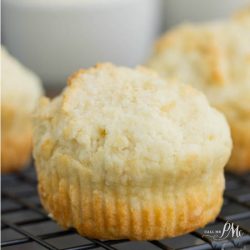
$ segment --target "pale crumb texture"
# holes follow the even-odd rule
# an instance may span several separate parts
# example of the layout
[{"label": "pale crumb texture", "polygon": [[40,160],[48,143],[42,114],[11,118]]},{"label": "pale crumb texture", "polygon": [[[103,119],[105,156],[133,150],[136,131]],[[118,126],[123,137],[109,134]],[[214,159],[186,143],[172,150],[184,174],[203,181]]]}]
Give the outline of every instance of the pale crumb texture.
[{"label": "pale crumb texture", "polygon": [[157,42],[154,53],[148,63],[148,66],[158,72],[163,76],[169,78],[175,78],[193,86],[203,91],[207,96],[212,105],[220,109],[226,116],[231,126],[234,145],[231,159],[228,168],[233,171],[240,172],[250,170],[250,45],[250,12],[248,8],[238,13],[230,20],[212,23],[198,24],[184,24],[174,29],[167,33]]},{"label": "pale crumb texture", "polygon": [[224,184],[223,169],[230,155],[231,149],[231,141],[230,132],[226,121],[222,114],[210,107],[204,95],[189,86],[161,79],[156,73],[141,67],[134,69],[119,67],[106,63],[87,70],[80,70],[69,79],[68,85],[61,95],[52,100],[43,97],[36,112],[34,122],[34,154],[39,182],[39,190],[42,201],[47,211],[64,227],[74,227],[84,236],[112,239],[126,238],[135,239],[155,239],[174,236],[191,231],[215,219],[221,207]]},{"label": "pale crumb texture", "polygon": [[15,171],[25,166],[30,158],[31,150],[31,120],[32,112],[37,104],[39,98],[42,94],[42,90],[41,83],[38,77],[27,69],[8,53],[2,46],[1,51],[1,172],[8,172]]}]

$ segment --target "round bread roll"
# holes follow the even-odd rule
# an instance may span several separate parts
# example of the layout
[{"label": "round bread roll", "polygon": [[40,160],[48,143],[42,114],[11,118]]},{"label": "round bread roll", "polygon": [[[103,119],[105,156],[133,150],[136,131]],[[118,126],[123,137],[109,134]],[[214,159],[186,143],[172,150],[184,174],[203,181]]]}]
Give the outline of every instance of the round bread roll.
[{"label": "round bread roll", "polygon": [[31,113],[35,106],[38,99],[42,92],[40,81],[37,76],[36,76],[22,65],[14,58],[2,47],[1,50],[2,74],[1,83],[2,92],[1,99],[1,109],[2,113],[1,120],[1,172],[9,172],[21,169],[26,165],[30,158],[31,152],[31,145],[32,141],[31,137],[32,131],[32,124]]},{"label": "round bread roll", "polygon": [[45,209],[64,227],[74,227],[82,235],[90,237],[108,239],[121,239],[125,238],[141,240],[170,237],[186,233],[203,226],[215,219],[221,208],[224,185],[223,169],[230,155],[231,149],[231,141],[230,132],[225,118],[216,110],[210,107],[204,95],[189,86],[163,80],[155,73],[140,67],[134,70],[109,64],[101,64],[87,70],[81,70],[72,76],[62,94],[51,101],[46,98],[42,99],[35,115],[34,126],[34,154],[38,176],[40,197]]},{"label": "round bread roll", "polygon": [[156,45],[155,52],[147,65],[165,77],[177,79],[192,85],[201,90],[206,94],[211,104],[221,110],[226,116],[231,127],[234,146],[231,158],[228,165],[228,169],[235,172],[242,172],[250,170],[250,45],[250,19],[248,19],[246,13],[241,13],[232,21],[203,24],[187,24],[178,27],[169,32],[158,41]]}]

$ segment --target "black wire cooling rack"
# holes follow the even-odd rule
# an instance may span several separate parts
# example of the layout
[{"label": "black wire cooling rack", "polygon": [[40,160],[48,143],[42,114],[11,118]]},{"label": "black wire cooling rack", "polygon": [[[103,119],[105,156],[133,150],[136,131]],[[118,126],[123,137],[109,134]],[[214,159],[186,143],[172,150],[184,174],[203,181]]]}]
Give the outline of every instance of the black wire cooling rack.
[{"label": "black wire cooling rack", "polygon": [[[132,250],[183,249],[203,250],[210,249],[229,249],[227,250],[239,249],[250,250],[250,174],[242,176],[238,176],[230,174],[226,174],[226,187],[224,204],[220,214],[214,223],[208,225],[207,227],[182,236],[170,239],[165,239],[157,241],[132,241],[126,240],[106,241],[86,238],[79,235],[73,230],[64,230],[48,217],[41,205],[38,196],[36,187],[37,183],[35,172],[32,166],[18,174],[2,175],[2,205],[1,209],[2,213],[1,247],[5,250],[22,250],[59,249],[76,250],[85,249]],[[227,220],[231,224],[238,233],[240,229],[241,235],[234,234],[226,235],[226,239],[222,240],[213,240],[212,235],[221,232]]]}]

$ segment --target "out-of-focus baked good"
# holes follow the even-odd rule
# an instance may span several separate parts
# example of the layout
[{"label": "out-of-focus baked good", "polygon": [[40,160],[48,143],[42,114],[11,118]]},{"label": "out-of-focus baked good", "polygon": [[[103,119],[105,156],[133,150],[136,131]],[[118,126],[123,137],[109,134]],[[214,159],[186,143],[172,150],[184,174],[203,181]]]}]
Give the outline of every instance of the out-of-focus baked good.
[{"label": "out-of-focus baked good", "polygon": [[237,15],[234,19],[223,22],[219,22],[202,24],[184,24],[172,30],[165,35],[157,42],[154,53],[149,61],[148,66],[159,72],[164,77],[176,78],[186,83],[190,84],[203,91],[207,96],[211,104],[223,111],[227,118],[231,127],[234,146],[231,158],[228,165],[228,169],[237,172],[242,172],[250,170],[250,45],[250,29],[247,11]]},{"label": "out-of-focus baked good", "polygon": [[11,172],[23,168],[30,158],[31,152],[31,137],[32,131],[31,122],[31,113],[34,108],[39,97],[42,93],[41,84],[37,76],[36,76],[22,65],[14,58],[2,47],[1,50],[1,62],[2,66],[1,71],[2,76],[1,79],[1,172]]},{"label": "out-of-focus baked good", "polygon": [[236,21],[237,21],[250,25],[250,5],[234,13],[233,17],[235,22]]},{"label": "out-of-focus baked good", "polygon": [[200,227],[215,219],[221,207],[224,184],[223,169],[231,153],[231,141],[230,132],[225,118],[216,110],[210,107],[204,95],[189,86],[163,80],[154,72],[140,67],[134,70],[109,64],[100,64],[93,68],[77,71],[69,80],[68,85],[61,95],[52,100],[43,98],[35,115],[34,126],[34,154],[38,176],[40,197],[45,208],[63,227],[74,227],[82,235],[90,237],[110,239],[157,239],[179,235]]}]

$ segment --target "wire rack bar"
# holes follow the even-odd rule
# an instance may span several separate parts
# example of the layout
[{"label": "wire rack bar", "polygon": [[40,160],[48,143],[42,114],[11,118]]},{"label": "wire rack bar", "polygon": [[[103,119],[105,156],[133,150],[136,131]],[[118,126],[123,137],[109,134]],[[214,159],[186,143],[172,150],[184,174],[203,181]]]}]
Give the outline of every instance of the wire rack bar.
[{"label": "wire rack bar", "polygon": [[[19,174],[2,175],[2,179],[2,240],[1,245],[2,249],[10,250],[17,249],[21,250],[42,249],[59,250],[57,249],[72,250],[95,249],[119,250],[134,249],[138,250],[143,249],[188,250],[231,249],[238,249],[250,250],[250,174],[242,176],[230,174],[226,174],[226,190],[224,195],[225,201],[221,212],[214,223],[209,224],[204,229],[200,229],[189,234],[170,239],[138,242],[126,240],[109,240],[103,241],[79,236],[73,229],[65,230],[61,228],[49,217],[40,204],[37,192],[37,182],[34,167],[31,166]],[[241,237],[234,237],[221,241],[216,241],[209,237],[204,237],[204,230],[212,228],[220,228],[228,221],[233,223],[240,229],[243,234]]]}]

